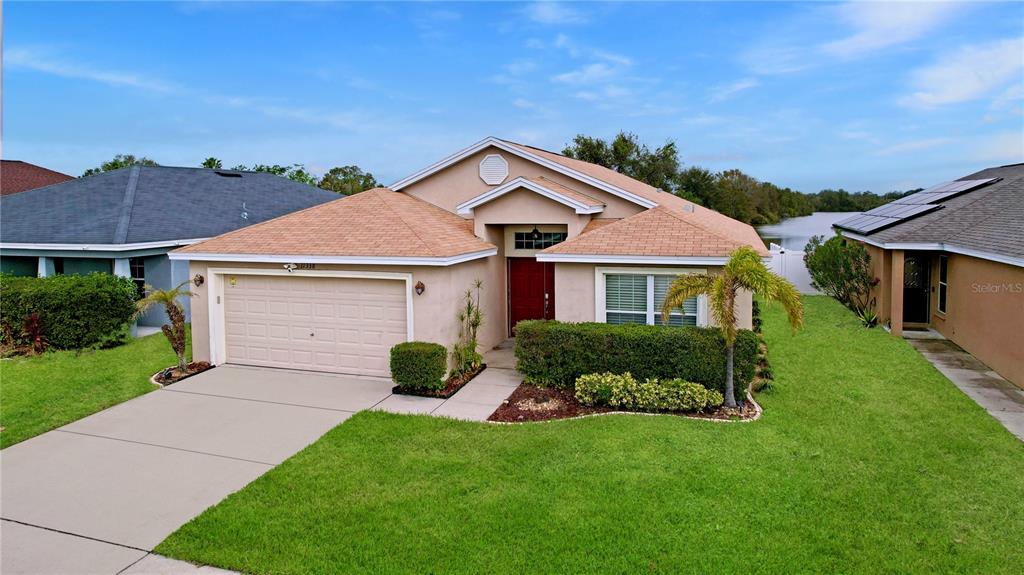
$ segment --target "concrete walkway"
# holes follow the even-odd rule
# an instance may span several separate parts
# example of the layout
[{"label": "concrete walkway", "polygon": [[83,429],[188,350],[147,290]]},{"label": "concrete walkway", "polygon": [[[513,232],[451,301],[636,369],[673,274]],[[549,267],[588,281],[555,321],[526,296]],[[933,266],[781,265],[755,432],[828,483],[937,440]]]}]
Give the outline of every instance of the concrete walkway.
[{"label": "concrete walkway", "polygon": [[0,454],[2,517],[0,524],[0,573],[55,573],[213,573],[217,571],[152,555],[151,550],[181,525],[310,444],[359,410],[370,409],[408,413],[425,413],[477,420],[484,420],[519,384],[513,369],[487,369],[449,400],[391,395],[391,380],[232,366],[223,366],[126,402],[3,450]]},{"label": "concrete walkway", "polygon": [[908,338],[908,342],[916,349],[964,393],[984,408],[1018,438],[1024,441],[1024,391],[1006,380],[970,354],[952,342],[944,339],[936,339]]}]

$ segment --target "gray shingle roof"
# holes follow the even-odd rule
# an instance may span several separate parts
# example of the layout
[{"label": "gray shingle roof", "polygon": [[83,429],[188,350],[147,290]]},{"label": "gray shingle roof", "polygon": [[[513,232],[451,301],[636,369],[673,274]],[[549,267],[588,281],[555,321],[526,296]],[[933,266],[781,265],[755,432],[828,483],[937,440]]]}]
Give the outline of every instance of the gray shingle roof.
[{"label": "gray shingle roof", "polygon": [[930,213],[922,215],[869,235],[872,240],[888,243],[939,243],[1017,258],[1024,258],[1024,163],[986,169],[964,177],[959,180],[972,180],[990,178],[1003,178],[998,181],[942,202],[942,208]]},{"label": "gray shingle roof", "polygon": [[136,166],[78,179],[0,198],[0,241],[7,243],[119,244],[191,239],[211,237],[339,198],[337,194],[267,173],[157,166]]}]

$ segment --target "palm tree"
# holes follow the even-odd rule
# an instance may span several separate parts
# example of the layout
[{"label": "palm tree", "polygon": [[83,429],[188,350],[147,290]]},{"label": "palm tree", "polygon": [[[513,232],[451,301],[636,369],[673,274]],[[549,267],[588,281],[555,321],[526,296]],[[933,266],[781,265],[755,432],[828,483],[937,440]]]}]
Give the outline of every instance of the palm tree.
[{"label": "palm tree", "polygon": [[145,297],[136,302],[136,308],[135,319],[154,306],[163,305],[172,325],[163,325],[161,329],[178,358],[178,370],[183,374],[187,369],[185,357],[186,341],[184,308],[177,300],[182,297],[190,297],[194,294],[184,287],[189,283],[186,281],[171,289],[166,290],[156,289],[149,285],[145,285]]},{"label": "palm tree", "polygon": [[703,294],[707,294],[711,314],[722,333],[726,344],[726,376],[724,400],[726,407],[736,407],[734,395],[734,347],[737,335],[735,301],[740,290],[751,291],[767,301],[775,301],[781,303],[787,313],[790,324],[794,330],[800,327],[803,321],[803,308],[799,292],[790,282],[767,269],[756,251],[749,247],[741,247],[732,253],[722,272],[716,275],[700,274],[681,275],[668,287],[662,311],[663,323],[667,321],[672,310],[680,308],[687,299]]}]

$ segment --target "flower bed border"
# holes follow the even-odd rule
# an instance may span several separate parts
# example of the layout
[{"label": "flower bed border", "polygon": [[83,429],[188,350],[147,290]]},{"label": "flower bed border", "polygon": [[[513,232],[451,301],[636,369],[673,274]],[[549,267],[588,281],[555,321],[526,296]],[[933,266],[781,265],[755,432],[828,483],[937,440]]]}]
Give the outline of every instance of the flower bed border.
[{"label": "flower bed border", "polygon": [[173,381],[167,382],[161,382],[156,379],[162,373],[169,369],[173,369],[177,368],[177,365],[169,366],[160,370],[152,375],[149,380],[151,384],[161,387],[169,386],[214,368],[217,367],[206,362],[191,362],[186,366],[189,366],[206,363],[207,367],[186,375]]},{"label": "flower bed border", "polygon": [[397,385],[392,388],[393,394],[445,399],[450,398],[481,373],[487,368],[487,364],[481,364],[477,370],[476,370],[467,377],[461,378],[454,377],[450,378],[446,381],[445,387],[439,390],[427,389],[403,388]]}]

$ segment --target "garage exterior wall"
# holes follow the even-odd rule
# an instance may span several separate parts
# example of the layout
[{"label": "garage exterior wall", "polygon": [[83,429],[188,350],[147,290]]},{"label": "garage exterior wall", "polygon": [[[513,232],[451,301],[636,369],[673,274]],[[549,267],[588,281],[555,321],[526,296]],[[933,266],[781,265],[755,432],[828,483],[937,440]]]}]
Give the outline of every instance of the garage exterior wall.
[{"label": "garage exterior wall", "polygon": [[[503,257],[491,257],[447,267],[421,266],[408,266],[316,265],[318,271],[386,272],[412,274],[412,285],[422,281],[426,288],[422,295],[412,294],[413,312],[413,335],[416,340],[439,343],[449,348],[458,336],[457,310],[462,303],[465,292],[470,289],[477,277],[485,282],[481,294],[481,307],[486,320],[478,335],[481,350],[489,349],[505,339],[503,271]],[[193,356],[196,361],[210,361],[210,329],[209,304],[209,268],[282,270],[281,264],[191,261],[190,276],[201,275],[207,280],[199,287],[191,286],[194,296],[192,304],[192,334]]]}]

